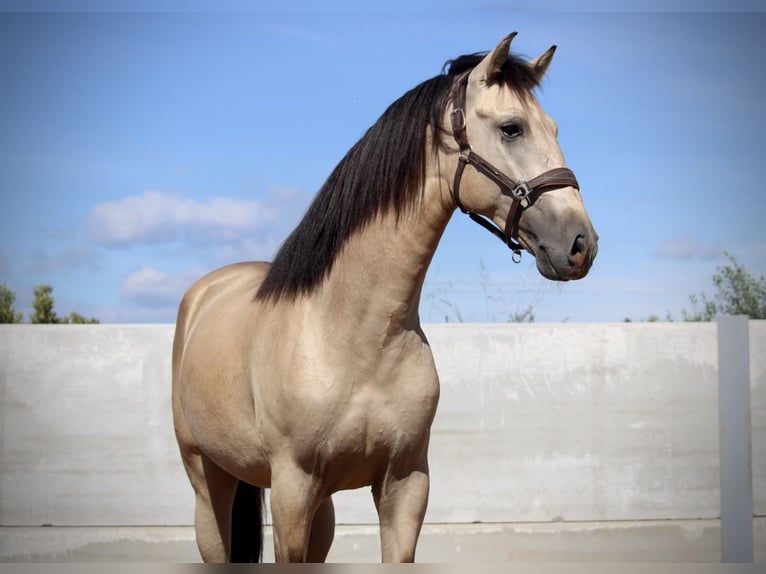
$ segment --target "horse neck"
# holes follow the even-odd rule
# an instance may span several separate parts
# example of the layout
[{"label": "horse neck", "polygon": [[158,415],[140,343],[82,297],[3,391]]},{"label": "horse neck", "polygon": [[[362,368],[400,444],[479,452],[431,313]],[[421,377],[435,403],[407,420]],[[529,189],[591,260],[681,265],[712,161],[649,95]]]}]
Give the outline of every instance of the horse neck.
[{"label": "horse neck", "polygon": [[447,185],[436,176],[428,176],[420,200],[408,213],[398,217],[393,213],[380,215],[348,240],[320,292],[319,297],[326,312],[325,321],[351,321],[357,325],[357,333],[379,333],[382,328],[387,335],[400,330],[418,329],[419,325],[418,310],[422,288],[427,270],[454,208],[447,198]]}]

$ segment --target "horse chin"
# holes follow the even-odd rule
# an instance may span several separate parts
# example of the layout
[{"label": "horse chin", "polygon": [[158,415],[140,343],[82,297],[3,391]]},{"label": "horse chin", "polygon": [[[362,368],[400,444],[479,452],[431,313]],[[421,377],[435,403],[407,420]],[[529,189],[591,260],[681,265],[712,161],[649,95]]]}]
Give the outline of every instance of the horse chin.
[{"label": "horse chin", "polygon": [[566,281],[568,280],[553,263],[547,251],[544,247],[539,246],[534,236],[527,236],[527,234],[522,232],[519,236],[519,242],[522,247],[535,258],[537,268],[539,273],[547,279],[554,281]]},{"label": "horse chin", "polygon": [[536,265],[539,273],[547,279],[560,282],[565,282],[570,280],[566,273],[562,273],[550,260],[550,259],[543,250],[536,255]]},{"label": "horse chin", "polygon": [[586,276],[590,268],[590,261],[579,265],[573,265],[565,254],[556,258],[556,254],[543,247],[539,247],[534,254],[538,271],[542,276],[552,281],[563,282],[580,279]]},{"label": "horse chin", "polygon": [[553,281],[562,282],[581,279],[587,275],[598,251],[597,244],[597,235],[591,244],[582,243],[578,244],[578,250],[583,253],[575,254],[559,248],[554,248],[543,242],[534,234],[522,230],[518,237],[520,245],[535,258],[538,271],[545,278]]}]

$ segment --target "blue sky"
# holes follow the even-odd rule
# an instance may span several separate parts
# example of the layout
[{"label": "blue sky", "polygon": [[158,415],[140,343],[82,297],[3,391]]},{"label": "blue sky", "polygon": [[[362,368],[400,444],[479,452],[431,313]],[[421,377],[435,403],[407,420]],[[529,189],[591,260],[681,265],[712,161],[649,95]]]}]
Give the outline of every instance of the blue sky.
[{"label": "blue sky", "polygon": [[[35,14],[0,12],[0,280],[17,293],[17,307],[29,314],[34,284],[52,284],[59,315],[75,311],[108,322],[173,322],[179,298],[193,280],[216,267],[239,260],[270,259],[337,162],[392,101],[418,83],[439,73],[445,60],[464,53],[490,50],[507,32],[518,30],[513,50],[532,58],[556,43],[559,48],[538,99],[560,126],[560,146],[581,184],[586,206],[601,238],[599,255],[589,276],[578,282],[555,284],[538,277],[530,255],[516,266],[502,244],[458,214],[453,217],[429,272],[420,311],[423,321],[499,321],[532,303],[537,321],[619,321],[669,313],[678,318],[691,293],[712,292],[711,277],[726,248],[757,276],[766,274],[765,167],[766,13],[608,12],[512,11],[503,2],[487,3],[485,11],[464,9],[456,2],[424,3],[421,11],[346,12],[347,3],[323,3],[323,12],[304,13],[289,1],[280,13],[236,8],[172,11],[173,3],[160,3],[168,12],[47,13],[45,1],[25,5],[42,8]],[[753,8],[748,2],[721,5]]]}]

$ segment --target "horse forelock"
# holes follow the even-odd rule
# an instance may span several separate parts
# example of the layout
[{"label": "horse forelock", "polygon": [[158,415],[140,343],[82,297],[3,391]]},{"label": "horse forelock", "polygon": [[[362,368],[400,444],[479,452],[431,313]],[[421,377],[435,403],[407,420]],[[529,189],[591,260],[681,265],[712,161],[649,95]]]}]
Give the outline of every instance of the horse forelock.
[{"label": "horse forelock", "polygon": [[[269,272],[256,294],[258,300],[291,300],[311,293],[327,278],[341,249],[352,235],[362,229],[377,216],[393,212],[398,218],[417,205],[424,183],[429,152],[435,155],[444,144],[442,122],[453,82],[457,76],[475,67],[484,57],[480,54],[470,54],[448,61],[441,74],[425,81],[409,91],[389,106],[379,119],[351,149],[335,168],[318,192],[302,220],[277,252]],[[523,97],[537,87],[539,80],[523,60],[511,54],[502,69],[498,80]],[[434,137],[430,151],[427,135],[429,128]]]}]

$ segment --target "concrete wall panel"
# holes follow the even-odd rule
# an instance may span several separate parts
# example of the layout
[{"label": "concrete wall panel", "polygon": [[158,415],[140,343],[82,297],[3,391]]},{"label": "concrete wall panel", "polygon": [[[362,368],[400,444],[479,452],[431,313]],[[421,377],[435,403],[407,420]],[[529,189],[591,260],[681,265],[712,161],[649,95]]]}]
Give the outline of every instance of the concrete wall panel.
[{"label": "concrete wall panel", "polygon": [[[442,393],[431,442],[432,491],[427,518],[428,523],[567,523],[583,521],[714,520],[719,517],[716,324],[598,324],[476,325],[426,325],[442,381]],[[193,519],[193,497],[176,449],[170,413],[170,355],[172,325],[130,325],[63,326],[17,325],[0,327],[0,526],[133,526],[190,525]],[[754,506],[757,515],[766,513],[766,321],[751,321],[750,334]],[[369,491],[363,490],[336,495],[337,521],[347,524],[375,523],[376,519]]]},{"label": "concrete wall panel", "polygon": [[189,487],[177,453],[170,414],[170,350],[173,330],[168,326],[76,326],[17,325],[0,327],[0,428],[2,432],[0,459],[0,525],[132,525],[191,524],[193,511],[189,504]]}]

